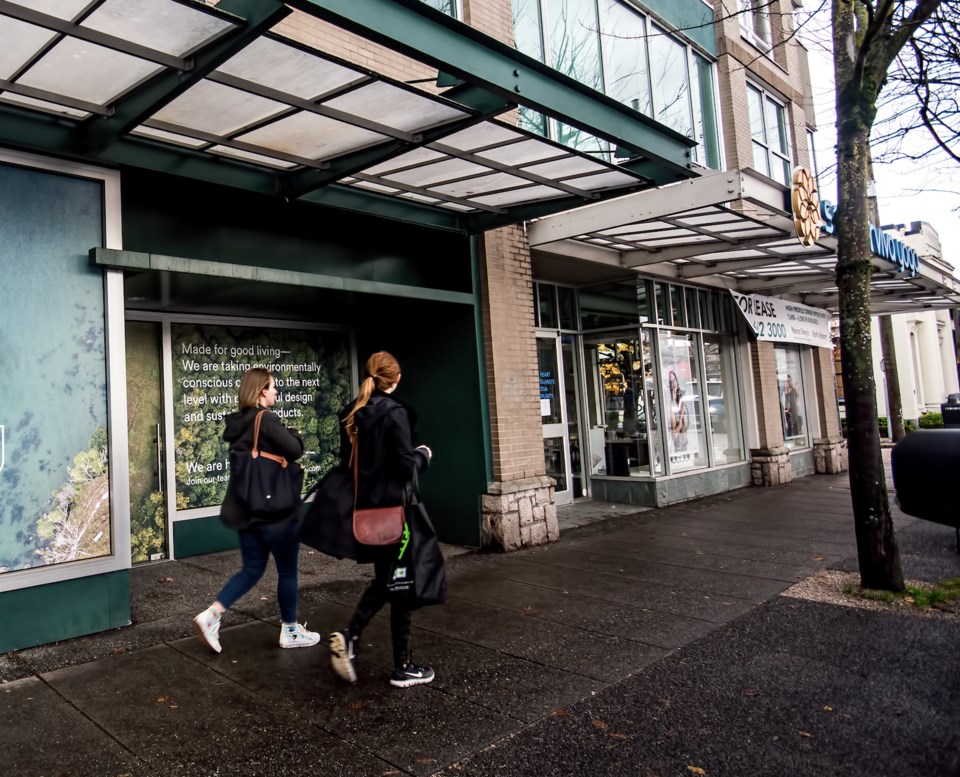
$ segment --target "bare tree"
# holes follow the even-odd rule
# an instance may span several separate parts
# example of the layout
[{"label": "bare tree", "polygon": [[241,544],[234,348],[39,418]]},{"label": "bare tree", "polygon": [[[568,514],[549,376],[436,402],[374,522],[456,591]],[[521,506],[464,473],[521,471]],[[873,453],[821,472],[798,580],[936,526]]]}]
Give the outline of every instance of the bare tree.
[{"label": "bare tree", "polygon": [[876,405],[876,387],[871,358],[870,303],[871,255],[868,216],[868,166],[870,137],[877,115],[878,101],[891,73],[909,72],[901,55],[915,47],[926,48],[918,33],[923,25],[936,18],[942,0],[832,0],[832,26],[836,97],[837,154],[839,207],[837,280],[840,300],[841,359],[846,403],[851,488],[861,581],[865,587],[901,591],[904,585],[883,470]]}]

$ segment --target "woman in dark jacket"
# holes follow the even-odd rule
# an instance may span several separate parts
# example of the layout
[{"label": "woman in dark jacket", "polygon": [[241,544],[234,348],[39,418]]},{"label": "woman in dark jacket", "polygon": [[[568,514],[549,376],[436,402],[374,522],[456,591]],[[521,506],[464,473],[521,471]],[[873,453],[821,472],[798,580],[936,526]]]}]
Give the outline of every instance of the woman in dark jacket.
[{"label": "woman in dark jacket", "polygon": [[[298,520],[296,513],[267,521],[253,516],[245,503],[236,496],[237,486],[232,470],[220,516],[227,527],[238,531],[243,567],[228,581],[212,604],[194,618],[194,626],[201,639],[216,653],[220,653],[219,629],[223,613],[256,585],[264,573],[269,555],[273,555],[278,574],[277,596],[282,620],[279,643],[282,648],[308,647],[319,643],[320,634],[306,630],[297,620],[297,567],[299,547]],[[277,392],[273,375],[264,368],[251,368],[241,379],[239,390],[239,412],[228,414],[223,438],[230,444],[231,459],[248,454],[253,450],[255,418],[260,411],[264,410],[259,431],[258,449],[281,456],[290,461],[300,458],[304,453],[302,440],[296,431],[284,426],[276,415],[268,410],[276,403]]]},{"label": "woman in dark jacket", "polygon": [[[359,394],[341,418],[341,466],[350,467],[354,447],[358,455],[358,478],[356,504],[358,508],[394,506],[402,503],[405,490],[415,472],[426,468],[433,454],[426,446],[413,447],[413,420],[410,410],[390,396],[398,385],[401,375],[399,365],[393,355],[380,351],[370,357],[365,366],[366,376],[361,385]],[[362,596],[347,628],[330,635],[331,665],[338,676],[352,684],[357,678],[354,662],[362,631],[387,601],[386,585],[392,561],[397,553],[398,545],[378,547],[362,546],[357,560],[373,562],[375,576]],[[394,670],[389,683],[395,687],[404,687],[431,682],[434,678],[432,667],[412,664],[409,648],[411,610],[392,602],[390,618],[394,661]]]}]

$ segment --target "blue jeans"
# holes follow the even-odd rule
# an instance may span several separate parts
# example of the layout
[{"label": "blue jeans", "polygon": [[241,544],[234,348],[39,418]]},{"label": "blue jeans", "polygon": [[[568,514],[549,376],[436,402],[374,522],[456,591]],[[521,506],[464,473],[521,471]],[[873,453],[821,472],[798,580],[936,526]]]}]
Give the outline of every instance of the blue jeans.
[{"label": "blue jeans", "polygon": [[277,595],[282,621],[286,623],[295,623],[297,619],[299,528],[299,521],[293,517],[274,523],[253,523],[250,528],[238,531],[243,567],[225,585],[216,599],[227,609],[255,586],[265,572],[269,554],[273,555],[278,575]]}]

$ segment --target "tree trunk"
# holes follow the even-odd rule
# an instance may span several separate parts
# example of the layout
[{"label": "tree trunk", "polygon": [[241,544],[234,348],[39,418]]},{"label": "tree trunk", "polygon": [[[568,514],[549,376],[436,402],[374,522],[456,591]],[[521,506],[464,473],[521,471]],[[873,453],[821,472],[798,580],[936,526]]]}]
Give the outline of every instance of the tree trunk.
[{"label": "tree trunk", "polygon": [[888,428],[892,441],[896,443],[903,438],[905,434],[897,357],[895,347],[892,316],[887,315],[879,317],[879,323],[884,366],[888,415]]},{"label": "tree trunk", "polygon": [[[861,583],[864,587],[897,591],[905,590],[889,504],[881,453],[876,403],[876,387],[872,364],[870,321],[870,292],[871,268],[867,203],[867,152],[869,141],[869,123],[863,119],[862,92],[844,93],[838,79],[838,116],[848,117],[842,122],[838,121],[838,188],[839,200],[837,281],[839,292],[841,357],[848,433],[849,471]],[[840,111],[843,99],[849,102]]]}]

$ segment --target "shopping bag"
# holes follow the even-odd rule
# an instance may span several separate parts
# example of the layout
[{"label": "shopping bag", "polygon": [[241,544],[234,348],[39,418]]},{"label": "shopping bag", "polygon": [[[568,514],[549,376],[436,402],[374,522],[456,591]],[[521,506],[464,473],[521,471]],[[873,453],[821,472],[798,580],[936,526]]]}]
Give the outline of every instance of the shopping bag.
[{"label": "shopping bag", "polygon": [[253,449],[247,453],[230,453],[231,474],[234,479],[237,497],[247,506],[252,516],[264,520],[279,520],[288,516],[301,504],[304,473],[301,466],[296,461],[288,461],[283,457],[259,449],[259,433],[262,415],[265,411],[260,411],[255,418]]},{"label": "shopping bag", "polygon": [[406,511],[406,521],[397,554],[392,563],[386,585],[389,600],[403,605],[412,610],[425,606],[444,603],[447,596],[445,566],[436,531],[420,498],[416,484],[412,488]]},{"label": "shopping bag", "polygon": [[313,492],[313,501],[305,501],[301,511],[302,520],[300,534],[301,543],[333,557],[357,560],[358,556],[357,544],[352,529],[354,499],[352,471],[343,467],[335,467],[305,496],[307,500]]}]

